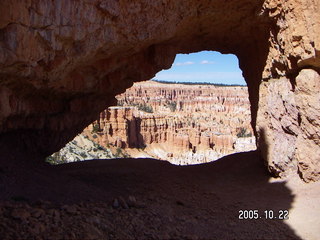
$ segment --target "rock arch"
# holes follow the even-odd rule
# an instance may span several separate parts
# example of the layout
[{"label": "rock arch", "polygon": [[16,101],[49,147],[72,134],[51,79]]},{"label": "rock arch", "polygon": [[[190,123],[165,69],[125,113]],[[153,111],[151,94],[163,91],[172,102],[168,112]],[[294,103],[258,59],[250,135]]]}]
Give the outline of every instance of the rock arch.
[{"label": "rock arch", "polygon": [[10,152],[11,160],[3,155],[1,161],[9,161],[26,159],[39,159],[57,150],[95,119],[100,111],[113,103],[115,95],[123,91],[137,81],[148,79],[162,69],[169,68],[176,53],[187,53],[204,50],[213,50],[237,55],[245,78],[248,84],[252,111],[252,123],[256,131],[259,147],[270,171],[279,176],[284,176],[292,172],[298,172],[305,181],[320,179],[320,140],[319,91],[320,81],[319,70],[320,62],[319,54],[320,2],[315,0],[268,0],[218,1],[200,0],[176,1],[170,0],[154,1],[142,0],[78,1],[74,0],[58,1],[21,1],[3,0],[0,9],[0,140],[2,152]]}]

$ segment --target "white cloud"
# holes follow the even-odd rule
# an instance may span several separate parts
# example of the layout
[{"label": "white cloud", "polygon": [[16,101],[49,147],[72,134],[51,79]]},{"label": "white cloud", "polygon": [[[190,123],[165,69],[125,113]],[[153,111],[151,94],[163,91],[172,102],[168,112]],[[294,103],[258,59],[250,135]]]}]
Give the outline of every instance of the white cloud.
[{"label": "white cloud", "polygon": [[199,63],[203,64],[213,64],[216,62],[212,61],[204,60]]},{"label": "white cloud", "polygon": [[179,62],[173,65],[177,66],[180,66],[191,65],[195,63],[191,61],[186,61],[188,62],[181,62],[183,63]]}]

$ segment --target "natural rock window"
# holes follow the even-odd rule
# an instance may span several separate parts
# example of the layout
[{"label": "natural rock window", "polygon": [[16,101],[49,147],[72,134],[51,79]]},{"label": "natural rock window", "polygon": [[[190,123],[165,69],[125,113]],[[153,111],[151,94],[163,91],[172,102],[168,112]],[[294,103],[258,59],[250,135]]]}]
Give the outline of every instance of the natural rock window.
[{"label": "natural rock window", "polygon": [[[320,37],[320,1],[316,0],[246,0],[242,1],[174,0],[104,0],[94,1],[82,0],[22,1],[2,0],[0,7],[0,236],[5,239],[198,239],[319,239],[320,211]],[[127,159],[92,161],[54,166],[43,164],[44,158],[60,149],[91,123],[87,130],[91,136],[81,136],[73,141],[73,148],[64,150],[77,161],[82,159],[114,156],[123,157],[133,148],[124,144],[132,144],[129,128],[132,122],[141,127],[132,138],[144,138],[152,144],[165,138],[161,135],[169,124],[163,123],[159,129],[152,116],[144,125],[140,115],[150,116],[156,112],[155,106],[140,106],[139,115],[129,115],[134,121],[121,117],[121,122],[109,124],[106,108],[118,104],[113,98],[131,87],[134,82],[151,79],[161,70],[170,68],[177,53],[191,53],[208,49],[235,54],[248,86],[251,117],[241,117],[245,121],[251,121],[257,143],[257,151],[231,155],[213,163],[182,168],[163,162],[150,159]],[[166,157],[175,158],[176,143],[194,155],[199,153],[201,144],[196,145],[188,134],[187,142],[172,139]],[[239,209],[253,215],[255,211],[273,213],[274,218],[244,219],[237,217]],[[181,121],[173,118],[174,134],[185,136],[186,115]],[[181,110],[179,103],[167,103],[167,116]],[[126,101],[116,108],[118,116],[127,114],[124,108],[132,108]],[[278,210],[289,212],[289,219],[282,221],[277,214]],[[118,129],[123,129],[129,138],[115,138]],[[205,107],[198,107],[189,115],[197,117]],[[249,132],[240,127],[235,136],[245,136]],[[149,150],[137,140],[138,152]],[[200,124],[198,120],[189,122],[194,128]],[[209,141],[208,148],[215,148],[218,144]],[[319,181],[311,184],[299,182],[297,176],[306,182]],[[164,88],[157,96],[167,95]],[[202,96],[206,91],[202,88],[197,95]],[[180,89],[175,96],[186,95]],[[103,133],[108,133],[108,139],[103,139]]]},{"label": "natural rock window", "polygon": [[233,55],[222,55],[216,52],[202,52],[188,55],[178,55],[171,69],[157,74],[153,80],[136,83],[124,93],[116,96],[117,106],[110,107],[103,111],[95,122],[89,125],[86,129],[59,152],[52,155],[47,160],[54,163],[86,160],[91,159],[103,159],[128,157],[139,158],[154,158],[168,161],[178,165],[184,165],[204,163],[216,160],[226,155],[238,152],[256,150],[256,143],[251,124],[250,103],[248,97],[248,91],[238,66],[237,58]]}]

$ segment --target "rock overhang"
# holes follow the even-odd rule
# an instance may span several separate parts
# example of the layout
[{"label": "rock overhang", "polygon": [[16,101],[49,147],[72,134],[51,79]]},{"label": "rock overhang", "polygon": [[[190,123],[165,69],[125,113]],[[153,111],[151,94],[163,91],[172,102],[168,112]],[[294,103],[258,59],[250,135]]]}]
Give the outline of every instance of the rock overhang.
[{"label": "rock overhang", "polygon": [[[319,25],[317,14],[320,5],[316,1],[304,0],[290,2],[282,1],[215,1],[201,0],[179,1],[165,0],[156,2],[116,0],[112,1],[24,1],[16,2],[5,0],[0,8],[0,31],[1,41],[0,45],[1,111],[0,121],[1,141],[5,143],[10,135],[12,149],[18,141],[22,152],[31,152],[42,157],[56,151],[88,124],[97,118],[99,112],[114,102],[114,96],[131,86],[133,82],[151,78],[159,71],[170,67],[177,53],[187,53],[204,50],[211,50],[236,54],[249,88],[252,114],[252,122],[259,140],[263,128],[265,137],[261,137],[258,144],[269,167],[276,174],[284,176],[291,171],[299,171],[307,174],[309,180],[317,180],[319,175],[319,161],[313,159],[311,163],[295,155],[301,151],[296,143],[298,138],[308,139],[306,131],[301,128],[297,115],[308,106],[296,104],[298,92],[292,95],[294,82],[286,76],[295,72],[297,77],[302,68],[314,67],[319,61],[319,38],[316,33]],[[311,148],[320,149],[317,140],[320,134],[316,133],[312,138]],[[296,135],[287,131],[288,121],[298,128]],[[279,150],[279,141],[295,147],[285,150]],[[278,112],[289,117],[285,121],[274,116],[273,112]],[[279,106],[271,104],[275,99]],[[314,7],[306,10],[305,5]]]}]

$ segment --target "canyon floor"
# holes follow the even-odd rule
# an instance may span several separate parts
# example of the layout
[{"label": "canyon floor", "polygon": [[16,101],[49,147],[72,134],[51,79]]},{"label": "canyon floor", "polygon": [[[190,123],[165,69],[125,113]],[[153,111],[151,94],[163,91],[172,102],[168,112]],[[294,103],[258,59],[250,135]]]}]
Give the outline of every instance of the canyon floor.
[{"label": "canyon floor", "polygon": [[[306,184],[299,179],[293,178],[287,181],[274,179],[268,175],[256,151],[242,153],[237,153],[207,164],[188,166],[176,166],[164,161],[149,159],[122,159],[86,161],[53,166],[45,165],[41,166],[37,165],[31,166],[24,164],[2,165],[0,173],[0,239],[313,239],[317,239],[320,233],[320,182]],[[289,220],[268,220],[263,217],[264,210],[273,210],[276,217],[279,210],[289,210]],[[239,220],[239,210],[253,210],[258,209],[262,218],[254,220]]]}]

